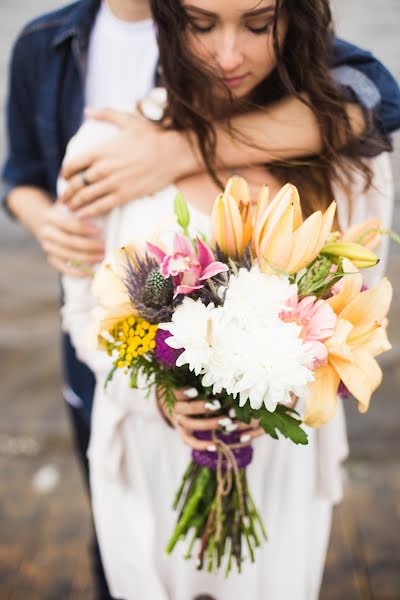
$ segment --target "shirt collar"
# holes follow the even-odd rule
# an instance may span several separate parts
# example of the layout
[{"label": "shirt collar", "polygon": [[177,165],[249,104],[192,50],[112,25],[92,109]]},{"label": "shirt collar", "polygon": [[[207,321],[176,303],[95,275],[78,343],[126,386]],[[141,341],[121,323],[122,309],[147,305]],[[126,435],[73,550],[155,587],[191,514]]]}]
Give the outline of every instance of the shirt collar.
[{"label": "shirt collar", "polygon": [[89,36],[95,17],[100,5],[101,0],[82,0],[77,3],[73,11],[69,15],[65,22],[61,26],[58,30],[52,42],[53,47],[57,47],[70,38],[77,37],[86,38]]}]

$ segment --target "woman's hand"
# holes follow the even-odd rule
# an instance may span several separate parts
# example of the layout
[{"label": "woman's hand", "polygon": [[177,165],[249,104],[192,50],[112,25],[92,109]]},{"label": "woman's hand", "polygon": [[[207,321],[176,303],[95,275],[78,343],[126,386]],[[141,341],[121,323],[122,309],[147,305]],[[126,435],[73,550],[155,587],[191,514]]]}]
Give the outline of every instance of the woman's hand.
[{"label": "woman's hand", "polygon": [[[179,433],[184,443],[196,450],[201,450],[216,451],[216,446],[210,441],[199,440],[192,434],[196,431],[224,432],[229,433],[236,431],[242,432],[240,439],[241,445],[244,446],[251,444],[252,440],[264,434],[263,430],[259,425],[258,421],[254,420],[249,424],[242,423],[234,418],[222,416],[213,416],[213,414],[221,408],[220,403],[216,400],[205,400],[197,399],[197,392],[194,388],[174,390],[176,401],[173,413],[174,414],[170,415],[159,395],[158,402],[161,411],[164,417]],[[195,418],[200,416],[205,417],[201,419]]]},{"label": "woman's hand", "polygon": [[87,153],[66,162],[62,170],[62,175],[70,184],[60,200],[82,218],[91,218],[108,213],[114,207],[153,193],[169,185],[174,181],[191,173],[196,162],[188,141],[183,135],[173,131],[166,131],[137,113],[124,113],[109,109],[93,110],[86,110],[87,116],[116,125],[120,130],[110,141]]},{"label": "woman's hand", "polygon": [[92,266],[104,259],[104,242],[100,239],[101,233],[94,225],[83,222],[67,212],[58,202],[43,209],[41,213],[35,228],[35,234],[40,244],[47,255],[49,263],[61,273],[75,277],[88,277],[92,272]]}]

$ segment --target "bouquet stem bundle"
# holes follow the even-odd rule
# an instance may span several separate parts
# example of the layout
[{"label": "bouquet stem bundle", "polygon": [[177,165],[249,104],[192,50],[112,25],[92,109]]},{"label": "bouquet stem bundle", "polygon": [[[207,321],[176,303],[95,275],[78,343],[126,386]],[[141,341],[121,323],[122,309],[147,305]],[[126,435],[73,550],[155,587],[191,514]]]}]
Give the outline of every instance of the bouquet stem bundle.
[{"label": "bouquet stem bundle", "polygon": [[[185,559],[191,559],[197,542],[196,566],[200,570],[206,567],[209,572],[217,572],[222,566],[223,559],[226,554],[225,575],[229,575],[234,562],[240,573],[246,551],[252,563],[255,561],[255,550],[267,537],[263,523],[252,498],[247,481],[246,467],[252,460],[252,447],[239,447],[237,434],[213,434],[212,441],[218,452],[193,451],[191,461],[184,475],[173,505],[174,510],[180,510],[176,526],[165,551],[170,555],[179,541],[189,539]],[[197,437],[205,439],[206,433],[198,432]]]}]

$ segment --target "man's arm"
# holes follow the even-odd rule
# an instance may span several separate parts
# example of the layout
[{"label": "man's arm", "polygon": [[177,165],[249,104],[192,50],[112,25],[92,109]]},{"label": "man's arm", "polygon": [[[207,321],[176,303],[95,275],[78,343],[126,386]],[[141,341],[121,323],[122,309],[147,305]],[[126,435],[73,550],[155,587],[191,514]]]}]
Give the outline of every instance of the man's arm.
[{"label": "man's arm", "polygon": [[20,221],[22,225],[34,235],[46,253],[49,261],[56,269],[64,273],[75,276],[86,275],[85,271],[71,266],[76,261],[83,264],[99,262],[103,255],[103,243],[99,238],[100,232],[91,225],[82,222],[55,203],[47,189],[46,171],[36,134],[35,121],[35,108],[32,102],[36,83],[34,73],[34,58],[25,43],[25,38],[20,36],[14,47],[10,68],[10,82],[7,111],[8,155],[3,171],[3,186],[1,199],[3,206],[9,214]]}]

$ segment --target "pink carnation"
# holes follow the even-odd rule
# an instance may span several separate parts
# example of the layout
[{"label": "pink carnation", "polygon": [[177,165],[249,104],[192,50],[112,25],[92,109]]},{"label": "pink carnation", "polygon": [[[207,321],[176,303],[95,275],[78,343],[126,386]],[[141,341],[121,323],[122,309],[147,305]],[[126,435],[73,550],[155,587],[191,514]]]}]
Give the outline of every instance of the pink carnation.
[{"label": "pink carnation", "polygon": [[311,296],[304,298],[299,302],[297,294],[289,300],[288,309],[281,312],[280,317],[284,322],[294,322],[302,327],[301,334],[302,339],[310,345],[315,357],[311,368],[314,369],[327,364],[328,354],[327,348],[323,342],[333,335],[337,319],[336,315],[331,306],[322,300],[317,300],[315,296]]}]

